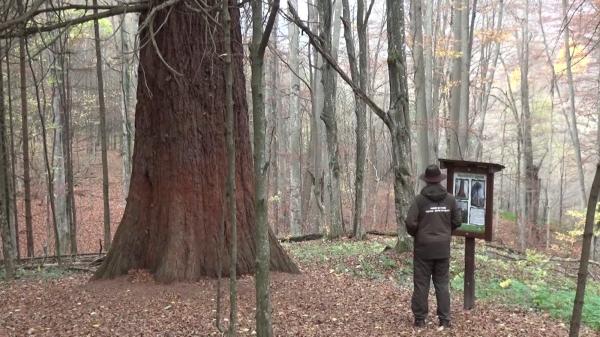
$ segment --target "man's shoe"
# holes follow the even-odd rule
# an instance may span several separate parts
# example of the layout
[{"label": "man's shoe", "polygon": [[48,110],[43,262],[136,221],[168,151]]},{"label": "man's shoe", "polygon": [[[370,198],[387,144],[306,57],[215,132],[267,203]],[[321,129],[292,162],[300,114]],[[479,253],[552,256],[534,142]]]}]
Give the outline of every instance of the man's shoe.
[{"label": "man's shoe", "polygon": [[449,320],[440,320],[439,325],[440,327],[447,328],[451,328],[451,324]]},{"label": "man's shoe", "polygon": [[422,328],[426,326],[426,324],[425,320],[421,319],[416,319],[414,323],[414,326],[418,328]]}]

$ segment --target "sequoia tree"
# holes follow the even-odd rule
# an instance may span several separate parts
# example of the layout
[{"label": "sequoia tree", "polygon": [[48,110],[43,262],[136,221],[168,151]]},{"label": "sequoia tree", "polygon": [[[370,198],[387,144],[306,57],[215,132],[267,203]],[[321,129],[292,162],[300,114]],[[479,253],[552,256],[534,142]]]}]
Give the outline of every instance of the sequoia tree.
[{"label": "sequoia tree", "polygon": [[[135,119],[135,139],[131,180],[126,209],[107,256],[94,278],[109,278],[123,274],[132,269],[148,269],[159,281],[194,280],[204,276],[216,276],[218,271],[217,250],[220,249],[223,272],[229,274],[229,225],[226,220],[223,247],[217,247],[217,239],[222,213],[227,211],[223,196],[226,181],[227,159],[225,136],[225,74],[223,32],[219,23],[209,12],[192,7],[204,5],[213,8],[221,3],[217,0],[209,0],[202,4],[171,1],[156,4],[140,16],[140,32],[139,81]],[[243,47],[240,26],[240,15],[237,7],[231,7],[231,46],[233,57],[233,94],[235,121],[237,230],[238,242],[237,273],[253,273],[255,266],[254,182],[243,66]],[[297,268],[285,253],[270,231],[271,270],[297,273]]]}]

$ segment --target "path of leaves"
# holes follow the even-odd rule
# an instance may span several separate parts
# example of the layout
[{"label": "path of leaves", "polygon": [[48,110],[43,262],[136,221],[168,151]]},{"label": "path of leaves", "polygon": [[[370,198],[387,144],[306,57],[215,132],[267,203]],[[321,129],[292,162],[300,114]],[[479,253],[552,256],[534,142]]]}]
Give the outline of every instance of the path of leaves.
[{"label": "path of leaves", "polygon": [[[216,280],[203,280],[194,283],[158,284],[142,274],[134,274],[116,280],[89,282],[89,273],[58,279],[32,279],[0,284],[0,336],[217,336],[221,334],[214,327]],[[462,311],[460,300],[454,300],[452,306],[454,327],[440,332],[432,318],[427,328],[419,331],[413,329],[409,303],[410,291],[399,287],[392,281],[359,279],[346,274],[336,274],[326,266],[307,265],[301,275],[273,274],[272,286],[274,331],[277,336],[484,336],[567,336],[565,325],[540,314],[486,304],[480,304],[471,312]],[[252,277],[243,277],[239,283],[239,336],[254,336],[254,285]],[[430,308],[435,308],[432,302]]]}]

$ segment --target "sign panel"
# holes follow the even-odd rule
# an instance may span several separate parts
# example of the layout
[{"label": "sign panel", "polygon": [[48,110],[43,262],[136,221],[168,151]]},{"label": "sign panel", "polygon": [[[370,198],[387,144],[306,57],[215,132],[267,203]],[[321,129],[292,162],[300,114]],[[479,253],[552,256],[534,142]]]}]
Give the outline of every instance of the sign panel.
[{"label": "sign panel", "polygon": [[477,233],[484,233],[486,223],[486,196],[487,176],[484,174],[480,174],[464,172],[455,172],[453,184],[455,197],[461,210],[462,223],[459,229],[466,232]]}]

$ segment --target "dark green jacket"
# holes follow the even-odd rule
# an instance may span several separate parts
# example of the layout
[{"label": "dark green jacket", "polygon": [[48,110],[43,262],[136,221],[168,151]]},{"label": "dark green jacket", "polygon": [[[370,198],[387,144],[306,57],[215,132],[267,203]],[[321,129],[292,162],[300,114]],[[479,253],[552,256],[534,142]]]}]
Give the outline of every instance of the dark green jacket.
[{"label": "dark green jacket", "polygon": [[431,184],[423,188],[420,194],[416,196],[412,203],[407,215],[406,222],[407,232],[414,237],[414,254],[423,259],[440,259],[450,257],[450,252],[451,232],[461,225],[461,211],[454,197],[447,192],[446,189],[439,184]]}]

